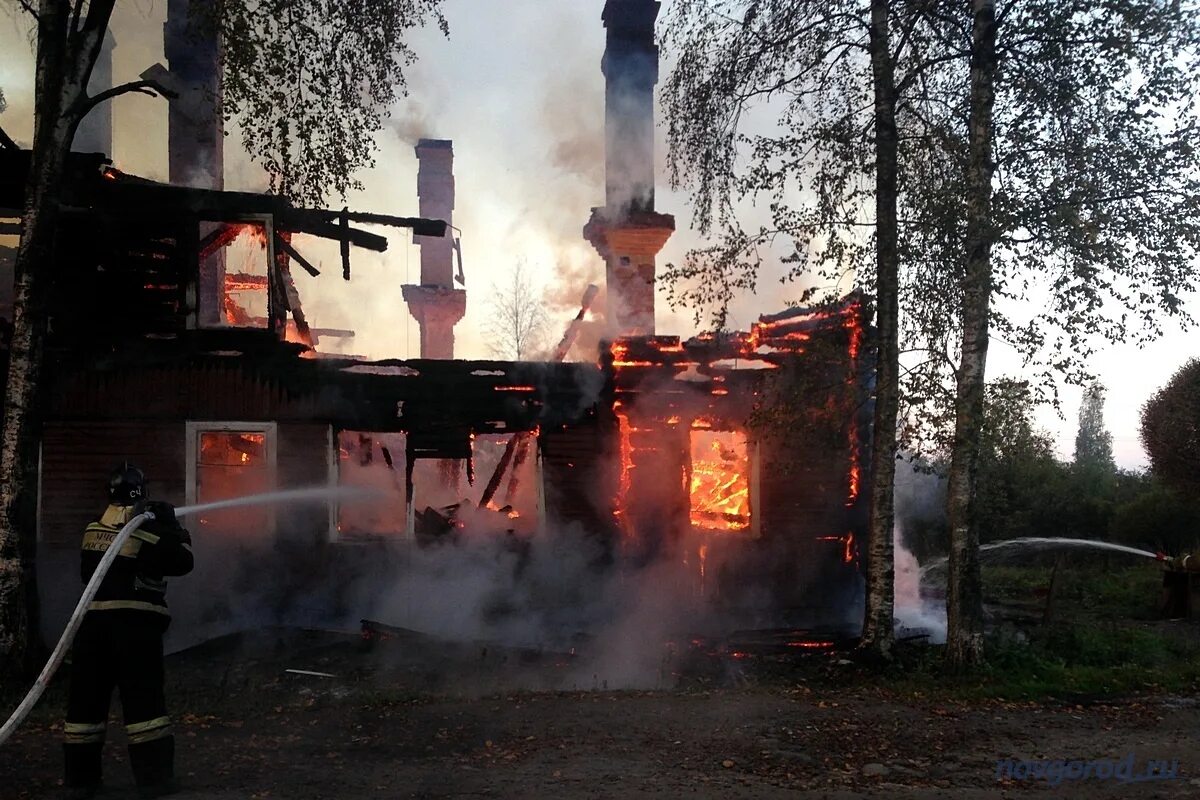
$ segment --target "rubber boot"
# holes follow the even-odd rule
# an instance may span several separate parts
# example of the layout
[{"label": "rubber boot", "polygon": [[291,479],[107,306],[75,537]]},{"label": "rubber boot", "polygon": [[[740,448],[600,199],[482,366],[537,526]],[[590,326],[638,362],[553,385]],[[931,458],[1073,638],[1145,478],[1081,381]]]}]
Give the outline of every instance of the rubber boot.
[{"label": "rubber boot", "polygon": [[129,745],[129,751],[131,764],[140,797],[145,798],[160,797],[178,792],[178,786],[174,777],[174,736],[166,736],[152,741]]},{"label": "rubber boot", "polygon": [[102,789],[101,755],[102,757],[103,742],[63,744],[65,769],[64,782],[64,796],[73,800],[85,800],[94,796]]}]

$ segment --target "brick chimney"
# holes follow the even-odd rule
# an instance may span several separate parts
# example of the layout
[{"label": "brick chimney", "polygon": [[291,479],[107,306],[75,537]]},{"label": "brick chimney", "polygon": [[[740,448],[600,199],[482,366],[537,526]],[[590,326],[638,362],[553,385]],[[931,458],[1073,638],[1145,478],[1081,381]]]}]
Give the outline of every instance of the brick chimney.
[{"label": "brick chimney", "polygon": [[179,96],[168,103],[168,162],[170,183],[208,189],[224,189],[224,127],[220,109],[222,93],[222,60],[220,40],[215,31],[200,30],[191,11],[191,0],[167,0],[167,22],[164,26],[164,52],[168,62],[168,84]]},{"label": "brick chimney", "polygon": [[[449,226],[444,237],[414,236],[414,241],[421,249],[421,270],[420,285],[403,286],[403,295],[420,329],[420,358],[454,359],[454,325],[464,317],[466,306],[465,290],[454,288],[454,235]],[[418,191],[420,216],[429,219],[441,219],[452,225],[455,199],[455,184],[453,170],[453,146],[450,140],[420,139],[415,149],[418,160]]]},{"label": "brick chimney", "polygon": [[662,3],[655,0],[607,0],[601,17],[607,30],[607,43],[601,66],[606,82],[606,206],[594,209],[582,233],[606,261],[608,307],[606,315],[609,336],[654,335],[655,329],[656,256],[675,229],[674,216],[655,213],[654,181],[654,90],[659,74],[659,50],[655,43],[654,25]]}]

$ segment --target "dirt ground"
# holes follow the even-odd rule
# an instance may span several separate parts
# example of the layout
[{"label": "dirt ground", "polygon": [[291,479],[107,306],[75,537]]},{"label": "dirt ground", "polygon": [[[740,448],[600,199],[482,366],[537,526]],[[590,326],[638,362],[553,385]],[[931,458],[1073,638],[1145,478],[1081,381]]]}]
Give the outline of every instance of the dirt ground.
[{"label": "dirt ground", "polygon": [[[361,798],[539,797],[576,798],[675,796],[706,798],[975,798],[1045,796],[1194,798],[1200,796],[1200,705],[1195,698],[1143,696],[1098,704],[963,702],[901,694],[884,688],[808,688],[802,670],[765,679],[739,663],[692,671],[680,688],[645,691],[605,691],[602,679],[559,657],[478,645],[451,645],[399,638],[367,650],[350,638],[312,632],[234,637],[168,659],[170,701],[176,725],[181,798]],[[0,749],[0,799],[57,797],[61,767],[60,685],[10,743]],[[1148,759],[1178,760],[1178,778],[1134,783],[1093,779],[1050,788],[1044,780],[997,780],[998,759],[1120,759],[1131,752],[1140,771]],[[106,753],[107,798],[135,797],[116,708]],[[806,656],[835,671],[842,658],[835,652]],[[329,673],[337,677],[290,673],[287,668]]]}]

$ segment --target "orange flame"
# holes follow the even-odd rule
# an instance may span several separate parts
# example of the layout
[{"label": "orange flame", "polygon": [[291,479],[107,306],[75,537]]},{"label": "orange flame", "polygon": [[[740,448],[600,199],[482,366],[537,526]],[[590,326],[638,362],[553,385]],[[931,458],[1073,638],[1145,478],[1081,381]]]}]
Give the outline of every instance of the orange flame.
[{"label": "orange flame", "polygon": [[750,527],[749,450],[746,436],[743,432],[709,430],[698,420],[692,425],[691,446],[690,518],[693,526],[713,531],[740,531]]},{"label": "orange flame", "polygon": [[631,484],[632,456],[631,433],[628,414],[622,410],[622,405],[619,401],[613,404],[614,413],[618,422],[620,466],[620,473],[615,508],[613,514],[617,517],[623,531],[628,533],[625,515],[625,506]]}]

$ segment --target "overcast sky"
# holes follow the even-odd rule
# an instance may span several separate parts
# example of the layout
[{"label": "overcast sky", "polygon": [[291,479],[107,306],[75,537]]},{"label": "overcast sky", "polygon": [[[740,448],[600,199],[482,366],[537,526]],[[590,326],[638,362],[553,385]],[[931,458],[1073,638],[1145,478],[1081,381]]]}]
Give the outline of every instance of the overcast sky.
[{"label": "overcast sky", "polygon": [[[487,317],[487,289],[521,258],[545,285],[556,331],[575,313],[573,307],[589,280],[600,282],[604,264],[579,234],[593,206],[603,203],[603,79],[599,69],[605,34],[599,18],[604,0],[447,0],[445,7],[452,34],[448,41],[432,30],[418,33],[413,41],[422,60],[411,70],[411,93],[379,140],[378,167],[362,177],[366,189],[350,198],[351,208],[403,215],[417,214],[413,143],[418,136],[454,139],[457,192],[455,223],[462,230],[469,312],[457,329],[457,356],[487,357],[481,328]],[[402,300],[400,286],[418,277],[418,252],[402,233],[392,233],[389,252],[379,255],[355,251],[353,282],[342,283],[339,269],[328,269],[316,280],[302,273],[296,276],[307,313],[315,326],[356,330],[345,350],[374,358],[417,356],[417,335]],[[1146,463],[1137,439],[1138,408],[1190,356],[1200,355],[1200,334],[1174,331],[1144,351],[1127,345],[1106,350],[1094,365],[1109,390],[1106,415],[1119,465],[1136,468]],[[166,178],[166,121],[163,101],[133,94],[115,102],[114,160],[121,169],[153,178]],[[163,58],[161,36],[166,0],[123,0],[115,16],[114,80],[122,83]],[[0,81],[10,105],[0,122],[19,142],[29,141],[32,53],[21,21],[0,18]],[[660,128],[658,210],[676,215],[679,231],[665,248],[660,264],[677,259],[700,240],[688,229],[690,211],[686,196],[670,192],[665,185]],[[733,323],[744,328],[760,313],[776,311],[800,293],[771,279],[777,268],[764,277],[759,296],[742,298],[734,308]],[[1063,391],[1065,421],[1048,408],[1039,411],[1039,421],[1056,435],[1061,455],[1071,456],[1080,391],[1068,386]],[[240,155],[234,131],[227,147],[227,189],[261,189],[262,175]],[[672,311],[660,292],[657,319],[659,333],[695,333],[690,311]],[[1020,373],[1020,362],[1001,344],[995,345],[989,366],[991,377]],[[310,245],[310,257],[331,264],[337,252]],[[1193,313],[1200,314],[1200,299],[1189,299]]]}]

